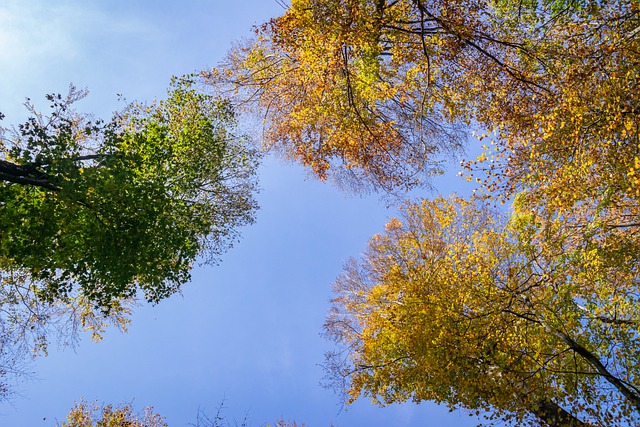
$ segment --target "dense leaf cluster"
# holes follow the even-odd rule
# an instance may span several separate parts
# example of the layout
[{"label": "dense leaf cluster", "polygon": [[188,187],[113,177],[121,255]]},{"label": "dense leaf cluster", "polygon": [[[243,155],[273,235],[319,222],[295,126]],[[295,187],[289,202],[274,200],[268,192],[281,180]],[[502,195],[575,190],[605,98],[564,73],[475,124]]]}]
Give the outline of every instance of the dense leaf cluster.
[{"label": "dense leaf cluster", "polygon": [[82,330],[91,331],[93,339],[99,339],[105,327],[111,324],[125,330],[132,303],[140,296],[154,303],[173,294],[190,278],[190,270],[198,258],[213,262],[237,239],[239,227],[254,222],[257,154],[242,136],[237,135],[234,111],[228,102],[198,91],[189,77],[173,80],[167,99],[149,105],[133,104],[106,123],[76,112],[72,107],[87,94],[72,87],[68,96],[48,95],[52,111],[46,116],[27,103],[31,115],[26,122],[12,129],[3,129],[0,150],[0,397],[10,396],[12,380],[25,374],[25,367],[30,358],[46,352],[50,341],[73,346]]},{"label": "dense leaf cluster", "polygon": [[0,255],[4,267],[24,271],[44,287],[38,289],[41,298],[51,301],[64,297],[76,289],[106,312],[115,300],[134,297],[140,289],[147,300],[156,302],[176,292],[189,278],[189,269],[200,254],[214,259],[235,239],[238,227],[253,221],[256,155],[233,130],[235,123],[232,108],[224,101],[196,92],[189,79],[176,80],[167,99],[149,106],[133,105],[107,123],[91,121],[71,109],[71,104],[83,94],[72,90],[69,97],[49,96],[54,111],[48,116],[35,115],[13,132],[5,133],[5,154],[0,165]]},{"label": "dense leaf cluster", "polygon": [[[349,264],[337,284],[338,295],[325,329],[343,349],[329,358],[329,371],[352,399],[365,395],[382,404],[407,400],[433,400],[488,413],[489,418],[536,425],[632,425],[638,422],[640,407],[638,316],[640,293],[640,91],[640,6],[633,0],[594,1],[424,0],[294,0],[286,13],[258,28],[254,40],[233,50],[222,67],[204,75],[212,84],[232,90],[240,106],[262,113],[266,145],[310,167],[320,179],[335,175],[349,185],[387,192],[425,185],[448,153],[458,153],[467,132],[487,142],[476,159],[462,162],[463,173],[488,199],[422,201],[406,206],[403,219],[390,221],[386,234],[374,237],[361,262]],[[491,199],[514,203],[507,218],[488,206]]]}]

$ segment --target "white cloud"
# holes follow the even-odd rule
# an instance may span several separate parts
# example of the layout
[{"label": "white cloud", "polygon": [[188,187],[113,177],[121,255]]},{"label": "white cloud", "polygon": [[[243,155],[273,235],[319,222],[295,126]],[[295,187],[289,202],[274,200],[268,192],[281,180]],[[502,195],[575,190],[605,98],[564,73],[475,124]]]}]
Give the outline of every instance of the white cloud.
[{"label": "white cloud", "polygon": [[70,58],[75,54],[76,48],[73,35],[74,28],[69,25],[75,20],[73,16],[68,16],[68,11],[38,3],[29,3],[19,6],[14,2],[10,2],[0,7],[0,42],[3,47],[0,51],[0,63],[11,68],[19,68],[27,65],[31,62],[51,58],[52,56]]},{"label": "white cloud", "polygon": [[98,38],[109,38],[125,36],[153,39],[159,37],[163,33],[149,23],[132,16],[113,16],[108,10],[98,9],[89,3],[61,2],[53,2],[42,0],[23,1],[5,1],[0,7],[0,62],[3,66],[21,67],[32,61],[43,61],[54,57],[69,60],[77,56],[82,51],[82,41]]},{"label": "white cloud", "polygon": [[[126,7],[116,10],[110,2],[85,2],[74,0],[3,0],[0,4],[0,67],[2,79],[0,79],[0,110],[8,116],[7,122],[19,121],[24,111],[21,105],[26,95],[39,100],[45,93],[64,92],[70,82],[92,88],[108,87],[108,94],[115,100],[115,93],[121,89],[111,89],[120,79],[127,81],[133,79],[125,77],[128,64],[145,60],[139,55],[133,55],[131,51],[144,51],[147,46],[161,44],[165,36],[157,22],[133,8]],[[118,70],[119,76],[113,76],[113,69]]]}]

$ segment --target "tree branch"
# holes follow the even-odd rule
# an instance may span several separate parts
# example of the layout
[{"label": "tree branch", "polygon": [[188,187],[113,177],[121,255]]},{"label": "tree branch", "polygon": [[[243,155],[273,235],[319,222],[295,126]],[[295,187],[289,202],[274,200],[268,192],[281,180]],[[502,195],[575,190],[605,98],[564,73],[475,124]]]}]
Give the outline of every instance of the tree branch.
[{"label": "tree branch", "polygon": [[584,422],[579,419],[552,401],[547,399],[542,399],[532,408],[529,409],[542,420],[552,427],[587,427],[591,425]]},{"label": "tree branch", "polygon": [[50,181],[50,177],[43,173],[38,171],[33,165],[20,165],[0,159],[0,181],[10,182],[22,185],[29,185],[39,187],[53,191],[60,191],[60,187],[54,184]]},{"label": "tree branch", "polygon": [[563,332],[555,329],[547,328],[554,335],[559,338],[570,347],[573,351],[581,356],[598,371],[597,372],[601,375],[632,403],[635,408],[640,411],[640,397],[626,386],[624,382],[609,372],[599,359],[598,357],[575,341],[573,339]]}]

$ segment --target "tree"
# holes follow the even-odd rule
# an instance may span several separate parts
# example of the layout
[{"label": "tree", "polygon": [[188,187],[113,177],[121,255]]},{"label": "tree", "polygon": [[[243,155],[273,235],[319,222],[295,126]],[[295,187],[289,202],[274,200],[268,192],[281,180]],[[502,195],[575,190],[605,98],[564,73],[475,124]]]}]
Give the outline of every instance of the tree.
[{"label": "tree", "polygon": [[[422,65],[410,70],[403,64],[410,59],[403,52],[408,38],[401,34],[394,49],[380,32],[387,16],[377,3],[369,1],[332,2],[328,1],[294,1],[285,14],[258,28],[255,41],[230,52],[227,62],[220,68],[204,75],[212,83],[226,85],[239,94],[238,104],[258,113],[264,122],[263,143],[268,148],[273,148],[311,168],[319,178],[333,177],[342,184],[360,189],[380,189],[411,188],[424,182],[424,176],[441,173],[440,155],[457,152],[462,145],[463,134],[458,125],[448,120],[449,115],[437,88],[423,85],[427,70]],[[426,92],[435,94],[433,99],[423,96]],[[391,19],[400,19],[398,11]]]},{"label": "tree", "polygon": [[[167,427],[163,417],[153,412],[153,407],[146,407],[142,414],[136,414],[130,404],[121,405],[114,408],[113,405],[105,405],[101,406],[95,403],[91,404],[84,401],[79,401],[67,416],[67,421],[62,423],[58,427]],[[200,411],[195,424],[189,424],[195,427],[229,427],[233,426],[222,414],[224,402],[219,405],[215,416],[211,418]],[[281,419],[275,423],[273,427],[305,427],[304,423],[298,425],[295,421],[287,422]],[[243,427],[250,425],[246,416],[240,425],[236,420],[233,425]],[[272,426],[268,423],[267,427]]]},{"label": "tree", "polygon": [[486,200],[475,198],[468,201],[456,197],[407,205],[401,219],[391,219],[383,235],[375,235],[361,262],[351,260],[336,283],[332,310],[324,331],[340,345],[341,350],[328,355],[327,368],[334,385],[347,390],[350,402],[363,394],[381,405],[395,402],[433,400],[457,408],[488,412],[488,420],[500,419],[514,425],[589,426],[634,425],[640,417],[639,349],[640,299],[638,257],[620,256],[614,258],[585,245],[570,223],[557,222],[555,228],[542,228],[536,214],[519,203],[510,219],[491,207]]},{"label": "tree", "polygon": [[227,62],[204,76],[215,84],[227,84],[238,93],[238,103],[254,109],[264,118],[264,143],[307,165],[322,179],[333,173],[374,189],[410,188],[425,182],[425,174],[439,172],[442,155],[459,150],[464,140],[465,125],[472,125],[481,134],[493,134],[497,152],[489,150],[473,168],[485,169],[488,188],[511,197],[525,186],[538,188],[540,197],[564,205],[613,187],[620,198],[637,197],[635,157],[639,156],[637,128],[639,107],[637,87],[640,23],[635,2],[624,0],[606,2],[576,1],[393,0],[295,0],[284,14],[257,28],[255,40],[230,52]]},{"label": "tree", "polygon": [[614,425],[635,422],[639,411],[637,372],[638,250],[640,153],[638,79],[640,71],[640,24],[637,1],[385,0],[294,0],[284,14],[257,29],[255,39],[231,51],[227,63],[203,76],[211,82],[235,90],[238,104],[264,116],[264,143],[311,167],[320,179],[336,173],[382,191],[419,186],[446,153],[459,149],[464,130],[476,129],[478,139],[491,139],[477,159],[463,163],[469,180],[477,180],[489,196],[503,201],[515,200],[513,216],[507,220],[477,200],[435,201],[407,207],[406,224],[391,221],[387,235],[374,238],[362,266],[350,265],[337,285],[336,310],[327,323],[327,332],[344,345],[344,353],[331,359],[331,371],[351,379],[346,385],[353,400],[364,393],[385,404],[410,398],[490,411],[495,417],[560,425]]},{"label": "tree", "polygon": [[[466,0],[295,0],[283,15],[256,29],[256,39],[231,51],[227,63],[203,76],[212,83],[235,89],[238,105],[263,114],[265,144],[308,166],[322,179],[336,173],[378,190],[405,189],[424,183],[425,176],[437,169],[442,155],[460,148],[463,131],[475,128],[479,139],[491,138],[476,160],[464,162],[469,180],[477,180],[492,198],[515,201],[513,218],[501,220],[496,212],[483,214],[478,200],[426,203],[408,208],[407,225],[391,222],[388,234],[374,239],[362,267],[353,264],[339,281],[336,308],[327,325],[328,332],[345,346],[346,366],[337,355],[331,372],[350,375],[350,398],[368,394],[384,404],[409,398],[435,400],[457,406],[489,410],[497,417],[562,425],[633,423],[638,416],[637,353],[639,182],[640,156],[638,78],[640,21],[637,2]],[[453,360],[441,367],[445,356]]]},{"label": "tree", "polygon": [[97,308],[80,293],[69,294],[64,298],[49,302],[38,298],[37,290],[42,287],[31,282],[28,274],[14,269],[8,265],[0,265],[0,332],[0,400],[11,398],[19,380],[29,376],[29,362],[37,356],[46,355],[52,342],[62,347],[75,346],[79,340],[81,331],[89,332],[93,341],[101,340],[106,327],[113,326],[125,332],[133,301],[129,300],[114,301],[108,314]]},{"label": "tree", "polygon": [[83,400],[75,405],[67,416],[67,420],[58,426],[61,427],[167,427],[168,425],[162,416],[153,412],[153,408],[149,407],[145,408],[142,414],[136,414],[131,405],[127,404],[114,407],[111,405],[100,406],[96,404],[89,404]]},{"label": "tree", "polygon": [[585,1],[433,0],[298,0],[281,16],[256,29],[256,39],[231,51],[226,63],[204,76],[215,84],[227,84],[238,93],[236,102],[261,112],[264,118],[264,143],[313,168],[321,179],[332,173],[381,191],[419,186],[427,172],[435,172],[443,154],[460,148],[463,131],[475,128],[479,139],[492,139],[476,160],[464,162],[469,180],[478,180],[492,196],[505,201],[522,193],[531,209],[538,211],[540,220],[570,218],[592,244],[605,248],[604,241],[635,242],[640,217],[639,206],[640,186],[640,101],[637,88],[640,75],[640,24],[637,2],[622,0],[605,2]]},{"label": "tree", "polygon": [[212,262],[237,238],[238,227],[252,222],[256,204],[253,198],[257,155],[234,130],[234,113],[228,102],[197,91],[191,78],[173,80],[167,99],[148,105],[133,104],[106,123],[75,112],[71,105],[86,94],[72,87],[68,96],[50,95],[52,113],[46,117],[29,105],[31,118],[12,132],[5,129],[0,163],[0,267],[27,275],[37,297],[44,301],[66,301],[72,294],[106,313],[140,291],[148,301],[156,302],[176,292],[189,278],[189,270],[199,255]]}]

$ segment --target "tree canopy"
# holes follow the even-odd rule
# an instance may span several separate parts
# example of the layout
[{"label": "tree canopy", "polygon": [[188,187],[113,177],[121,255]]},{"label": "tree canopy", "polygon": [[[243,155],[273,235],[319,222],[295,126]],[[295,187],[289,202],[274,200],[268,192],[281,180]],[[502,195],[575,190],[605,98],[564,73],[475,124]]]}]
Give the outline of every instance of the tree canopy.
[{"label": "tree canopy", "polygon": [[638,352],[638,326],[640,322],[640,292],[638,288],[637,256],[613,257],[579,244],[571,224],[558,223],[555,229],[542,231],[534,213],[519,205],[510,219],[479,198],[468,200],[453,197],[407,205],[400,219],[391,219],[384,234],[375,236],[361,261],[352,260],[334,286],[338,295],[324,329],[339,344],[341,350],[328,356],[329,373],[340,388],[346,388],[351,401],[364,394],[379,403],[432,400],[489,414],[487,418],[505,420],[515,425],[529,424],[611,426],[636,424],[640,415],[640,394]]},{"label": "tree canopy", "polygon": [[148,105],[133,104],[106,123],[73,111],[73,104],[86,94],[72,87],[68,96],[49,95],[52,112],[46,116],[29,107],[32,116],[23,124],[3,133],[0,163],[0,268],[26,275],[36,289],[38,298],[48,301],[63,300],[73,293],[106,313],[123,299],[136,297],[140,290],[148,301],[156,302],[174,293],[189,279],[191,266],[199,256],[212,262],[236,239],[239,227],[252,222],[256,204],[253,197],[256,188],[255,173],[257,154],[235,130],[234,111],[226,101],[197,91],[192,80],[186,77],[174,80],[166,99]]},{"label": "tree canopy", "polygon": [[[164,417],[154,412],[153,407],[145,407],[142,412],[136,412],[131,404],[123,404],[116,406],[110,404],[100,405],[96,403],[91,403],[81,400],[71,409],[65,421],[55,427],[168,427]],[[246,416],[241,422],[234,420],[233,422],[223,414],[224,401],[218,407],[216,414],[210,418],[200,410],[194,424],[188,424],[197,427],[247,427],[251,425]],[[272,424],[261,424],[267,427],[305,427],[306,424],[280,419]]]},{"label": "tree canopy", "polygon": [[[203,75],[212,84],[229,89],[238,105],[263,118],[264,144],[309,167],[321,180],[334,175],[349,185],[387,192],[429,184],[428,175],[439,172],[446,155],[459,152],[471,130],[484,144],[480,155],[461,164],[468,180],[478,182],[487,199],[423,201],[406,207],[403,220],[392,220],[385,235],[374,237],[362,262],[349,264],[336,286],[338,295],[325,329],[342,347],[329,361],[329,369],[353,399],[364,394],[383,404],[407,400],[434,400],[458,407],[489,411],[489,418],[555,425],[628,425],[637,423],[640,410],[638,372],[639,218],[640,141],[639,136],[640,15],[637,1],[383,0],[294,0],[284,14],[257,28],[255,38],[233,49],[222,66]],[[508,216],[490,207],[489,198],[514,203]]]},{"label": "tree canopy", "polygon": [[89,403],[85,401],[79,401],[72,409],[67,416],[65,421],[56,427],[166,427],[168,426],[163,417],[153,411],[152,407],[145,408],[141,414],[136,413],[131,404],[125,404],[114,407],[113,405],[99,405],[95,403]]},{"label": "tree canopy", "polygon": [[570,197],[597,194],[605,187],[615,186],[620,197],[637,193],[635,182],[626,175],[636,172],[638,99],[638,5],[632,1],[556,1],[530,2],[459,0],[294,0],[284,14],[257,28],[255,39],[232,50],[226,63],[206,75],[212,83],[225,83],[237,91],[240,104],[256,109],[264,120],[264,143],[309,166],[321,179],[334,174],[377,190],[409,188],[426,183],[426,175],[439,172],[442,155],[459,150],[465,138],[464,125],[470,124],[481,134],[492,134],[496,146],[488,151],[480,168],[486,168],[489,189],[513,195],[525,185],[537,187],[554,196],[571,185]]},{"label": "tree canopy", "polygon": [[[335,284],[337,295],[324,330],[341,348],[328,356],[328,371],[352,401],[364,395],[383,405],[408,400],[431,400],[488,414],[489,421],[502,420],[515,425],[590,426],[632,425],[640,422],[639,345],[640,251],[640,97],[640,10],[637,0],[293,0],[284,14],[258,27],[254,38],[235,47],[221,66],[201,76],[232,100],[227,101],[196,91],[190,78],[175,81],[167,99],[150,105],[134,105],[105,123],[74,112],[71,105],[84,94],[73,89],[67,97],[49,96],[53,109],[48,117],[38,113],[2,139],[0,163],[0,267],[10,313],[13,299],[23,294],[52,310],[81,306],[90,328],[97,312],[116,316],[139,291],[153,303],[179,290],[196,258],[206,253],[214,259],[235,239],[237,227],[253,221],[256,154],[235,133],[236,111],[254,113],[263,121],[263,145],[303,164],[321,179],[334,178],[343,186],[387,192],[429,186],[429,177],[442,172],[445,160],[462,152],[472,131],[487,143],[478,157],[461,163],[468,180],[479,182],[484,196],[423,201],[405,205],[401,218],[390,220],[385,233],[374,237],[361,261],[351,261]],[[21,321],[10,323],[7,336],[22,336]],[[509,213],[493,208],[493,200],[513,202]]]}]

